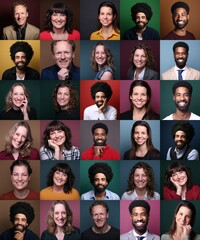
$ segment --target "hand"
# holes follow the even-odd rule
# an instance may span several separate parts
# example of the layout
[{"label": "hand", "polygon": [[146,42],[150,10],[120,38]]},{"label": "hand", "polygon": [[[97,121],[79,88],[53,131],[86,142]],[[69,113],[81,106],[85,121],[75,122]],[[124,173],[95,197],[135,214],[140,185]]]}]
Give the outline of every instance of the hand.
[{"label": "hand", "polygon": [[61,70],[57,73],[58,75],[58,79],[61,80],[66,80],[69,76],[69,70],[66,68],[61,68]]},{"label": "hand", "polygon": [[23,113],[23,114],[27,114],[27,110],[28,102],[27,97],[25,96],[23,101],[20,107],[20,108]]},{"label": "hand", "polygon": [[59,146],[54,143],[54,141],[49,139],[48,142],[49,147],[55,150],[59,149]]},{"label": "hand", "polygon": [[95,156],[100,156],[101,157],[103,153],[105,146],[94,146],[94,152]]},{"label": "hand", "polygon": [[191,225],[188,224],[188,225],[183,226],[183,234],[184,238],[186,236],[189,238],[192,228]]},{"label": "hand", "polygon": [[176,181],[175,182],[171,176],[170,179],[170,180],[176,188],[176,192],[180,197],[182,193],[182,188]]},{"label": "hand", "polygon": [[21,232],[22,231],[15,231],[14,239],[19,240],[24,240],[25,231]]},{"label": "hand", "polygon": [[106,107],[107,103],[107,99],[106,97],[103,101],[103,103],[98,109],[98,110],[101,114]]}]

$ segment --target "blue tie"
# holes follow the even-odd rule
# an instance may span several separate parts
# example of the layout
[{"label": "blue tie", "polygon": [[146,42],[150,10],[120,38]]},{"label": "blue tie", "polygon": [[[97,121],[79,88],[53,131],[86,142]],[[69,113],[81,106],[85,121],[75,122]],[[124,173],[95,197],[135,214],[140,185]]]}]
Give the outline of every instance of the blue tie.
[{"label": "blue tie", "polygon": [[146,237],[142,236],[136,236],[136,239],[138,240],[142,240]]},{"label": "blue tie", "polygon": [[178,80],[183,80],[182,73],[184,70],[178,70]]}]

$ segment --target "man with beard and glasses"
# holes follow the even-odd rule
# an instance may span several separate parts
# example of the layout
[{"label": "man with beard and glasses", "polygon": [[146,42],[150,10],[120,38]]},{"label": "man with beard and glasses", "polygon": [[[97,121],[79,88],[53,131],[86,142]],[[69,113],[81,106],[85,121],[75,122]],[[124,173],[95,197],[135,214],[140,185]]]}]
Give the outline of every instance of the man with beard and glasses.
[{"label": "man with beard and glasses", "polygon": [[39,72],[32,68],[28,67],[29,64],[33,56],[34,52],[32,48],[28,43],[29,42],[20,41],[16,41],[10,48],[10,54],[11,58],[15,65],[15,67],[5,70],[2,76],[2,80],[38,80],[40,79],[40,75]]},{"label": "man with beard and glasses", "polygon": [[190,142],[191,142],[195,134],[195,131],[192,125],[187,121],[179,121],[174,125],[172,127],[172,136],[174,140],[175,144],[175,146],[169,148],[167,154],[166,160],[199,160],[199,155],[198,151],[190,146]]},{"label": "man with beard and glasses", "polygon": [[189,53],[189,47],[187,43],[183,42],[176,42],[173,46],[173,51],[175,63],[175,66],[174,66],[168,70],[163,73],[162,74],[162,79],[165,80],[200,80],[200,71],[197,70],[186,65]]},{"label": "man with beard and glasses", "polygon": [[92,129],[92,132],[94,144],[91,148],[89,148],[83,152],[82,151],[81,159],[84,160],[118,160],[120,159],[120,155],[119,152],[118,152],[112,148],[106,143],[107,139],[108,131],[108,127],[103,123],[100,122],[93,125],[91,131]]},{"label": "man with beard and glasses", "polygon": [[172,5],[171,10],[173,23],[175,27],[175,28],[164,37],[165,40],[195,40],[195,37],[191,32],[187,31],[187,27],[189,20],[189,16],[190,8],[187,3],[179,1],[177,2],[176,2]]},{"label": "man with beard and glasses", "polygon": [[110,86],[110,85],[105,82],[98,82],[94,84],[93,84],[90,90],[93,101],[94,99],[95,104],[88,107],[84,110],[84,115],[83,119],[86,120],[116,120],[117,116],[117,110],[112,106],[107,104],[109,101],[112,95],[112,90]]},{"label": "man with beard and glasses", "polygon": [[132,20],[134,21],[135,25],[135,26],[129,29],[124,33],[123,38],[125,40],[159,40],[160,38],[158,31],[148,26],[147,25],[151,19],[153,14],[151,7],[146,3],[136,3],[136,4],[132,6],[131,11]]},{"label": "man with beard and glasses", "polygon": [[88,174],[90,181],[94,188],[95,189],[85,193],[84,192],[81,196],[81,200],[120,200],[119,196],[115,193],[111,191],[106,189],[113,177],[113,173],[111,167],[106,163],[94,163],[88,170]]},{"label": "man with beard and glasses", "polygon": [[119,229],[116,228],[108,224],[107,222],[109,218],[109,208],[107,204],[103,201],[96,201],[92,203],[90,207],[90,213],[94,224],[95,225],[86,230],[81,234],[81,239],[84,240],[119,240],[120,233]]},{"label": "man with beard and glasses", "polygon": [[176,106],[176,112],[171,114],[163,119],[164,120],[200,120],[200,116],[197,115],[191,112],[189,109],[192,98],[192,93],[193,89],[191,84],[189,82],[185,81],[179,81],[175,83],[172,88],[173,95],[173,99]]},{"label": "man with beard and glasses", "polygon": [[132,222],[133,228],[132,230],[128,232],[121,235],[120,236],[120,240],[143,240],[141,239],[148,240],[159,240],[160,238],[159,236],[152,233],[147,229],[148,223],[150,216],[150,206],[147,201],[141,200],[134,200],[136,201],[132,201],[129,206],[130,217]]},{"label": "man with beard and glasses", "polygon": [[28,229],[29,225],[31,224],[34,219],[35,216],[33,207],[28,203],[24,202],[17,202],[10,207],[10,220],[13,225],[13,228],[11,228],[5,231],[0,235],[0,239],[3,240],[39,240],[39,237],[32,231]]}]

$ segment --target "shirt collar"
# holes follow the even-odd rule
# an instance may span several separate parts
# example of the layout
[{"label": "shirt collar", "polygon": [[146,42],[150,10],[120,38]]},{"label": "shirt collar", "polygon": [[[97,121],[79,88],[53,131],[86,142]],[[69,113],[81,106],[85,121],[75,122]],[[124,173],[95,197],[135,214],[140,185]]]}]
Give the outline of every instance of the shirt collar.
[{"label": "shirt collar", "polygon": [[[103,29],[101,27],[101,29],[97,31],[97,35],[100,35],[103,39],[103,32],[102,34]],[[114,35],[118,36],[119,35],[115,32],[114,28],[108,38],[110,38]]]},{"label": "shirt collar", "polygon": [[146,238],[148,234],[148,230],[143,234],[142,235],[138,235],[133,228],[133,233],[134,237],[140,236],[141,237],[145,237]]},{"label": "shirt collar", "polygon": [[187,70],[187,66],[185,66],[185,67],[181,69],[179,68],[175,65],[175,69],[176,71],[181,70],[186,71]]},{"label": "shirt collar", "polygon": [[[90,200],[95,200],[95,195],[94,190],[91,190],[90,195]],[[105,192],[106,190],[106,194],[104,200],[109,200],[110,199],[110,195],[108,191],[107,190],[106,188]]]}]

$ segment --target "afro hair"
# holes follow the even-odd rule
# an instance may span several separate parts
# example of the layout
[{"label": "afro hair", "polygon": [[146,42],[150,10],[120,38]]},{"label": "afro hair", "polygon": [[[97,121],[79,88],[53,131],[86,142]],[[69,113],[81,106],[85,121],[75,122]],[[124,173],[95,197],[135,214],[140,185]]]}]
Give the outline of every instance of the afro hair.
[{"label": "afro hair", "polygon": [[187,142],[190,143],[195,134],[195,131],[193,126],[187,121],[179,121],[174,125],[172,127],[172,135],[174,140],[175,136],[175,135],[177,131],[182,131],[186,134]]},{"label": "afro hair", "polygon": [[107,103],[110,99],[112,95],[112,90],[109,84],[108,84],[104,82],[98,82],[94,84],[93,84],[90,91],[91,93],[92,99],[95,100],[95,96],[97,92],[103,92],[105,94],[107,101]]},{"label": "afro hair", "polygon": [[132,19],[135,23],[137,13],[139,12],[143,12],[146,16],[146,17],[149,22],[153,14],[151,7],[146,3],[136,3],[136,4],[132,6],[131,11]]}]

